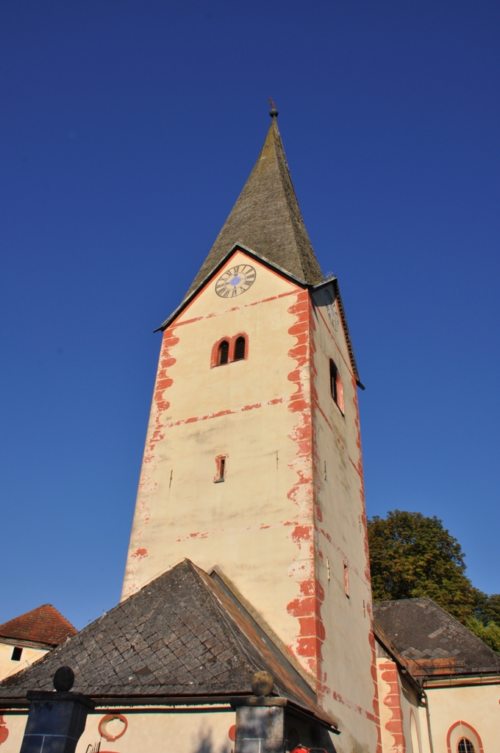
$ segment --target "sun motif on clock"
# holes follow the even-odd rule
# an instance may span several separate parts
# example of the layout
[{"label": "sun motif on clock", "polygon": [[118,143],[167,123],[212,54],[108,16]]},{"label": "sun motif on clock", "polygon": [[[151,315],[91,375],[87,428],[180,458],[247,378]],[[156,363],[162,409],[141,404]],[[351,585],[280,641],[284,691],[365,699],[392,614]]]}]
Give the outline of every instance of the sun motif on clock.
[{"label": "sun motif on clock", "polygon": [[256,271],[253,266],[246,264],[240,264],[225,271],[217,280],[215,286],[215,291],[218,296],[225,298],[231,298],[246,292],[254,282],[256,278]]}]

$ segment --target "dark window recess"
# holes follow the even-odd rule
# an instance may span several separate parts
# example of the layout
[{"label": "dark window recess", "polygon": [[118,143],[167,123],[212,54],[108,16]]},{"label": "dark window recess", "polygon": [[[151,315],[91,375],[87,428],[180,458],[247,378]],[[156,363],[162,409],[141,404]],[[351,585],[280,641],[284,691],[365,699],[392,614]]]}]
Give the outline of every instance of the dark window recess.
[{"label": "dark window recess", "polygon": [[337,405],[342,413],[344,415],[344,402],[343,387],[339,371],[334,361],[330,359],[330,385],[331,395],[334,401]]},{"label": "dark window recess", "polygon": [[246,342],[244,336],[239,336],[236,340],[235,344],[234,353],[234,360],[241,360],[245,358]]},{"label": "dark window recess", "polygon": [[227,340],[223,340],[219,345],[218,350],[218,357],[217,361],[218,365],[224,365],[228,363],[229,355],[229,343]]},{"label": "dark window recess", "polygon": [[14,661],[19,661],[21,658],[23,649],[21,647],[15,646],[13,649],[11,659]]},{"label": "dark window recess", "polygon": [[475,753],[475,751],[474,747],[472,743],[469,739],[465,738],[463,738],[459,741],[458,746],[458,753]]},{"label": "dark window recess", "polygon": [[330,359],[330,383],[331,395],[334,401],[337,402],[337,386],[338,370],[334,362]]}]

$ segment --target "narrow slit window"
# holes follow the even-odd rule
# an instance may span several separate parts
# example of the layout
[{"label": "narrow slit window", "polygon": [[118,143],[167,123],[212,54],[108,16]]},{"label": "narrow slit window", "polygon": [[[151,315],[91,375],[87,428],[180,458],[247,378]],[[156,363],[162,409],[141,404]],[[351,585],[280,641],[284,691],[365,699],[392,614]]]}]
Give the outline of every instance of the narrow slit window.
[{"label": "narrow slit window", "polygon": [[214,478],[214,483],[220,483],[225,481],[226,465],[226,456],[221,455],[216,457],[215,461],[216,463],[216,474]]},{"label": "narrow slit window", "polygon": [[229,343],[227,340],[223,340],[218,346],[218,350],[217,365],[224,365],[228,363],[229,357]]},{"label": "narrow slit window", "polygon": [[344,560],[343,567],[343,574],[344,592],[346,597],[350,599],[350,589],[349,570],[348,563]]},{"label": "narrow slit window", "polygon": [[238,336],[235,342],[234,355],[234,361],[241,360],[245,359],[246,353],[246,340],[244,336]]},{"label": "narrow slit window", "polygon": [[22,647],[15,646],[13,649],[11,657],[12,661],[20,661],[22,654]]},{"label": "narrow slit window", "polygon": [[344,401],[343,386],[339,371],[334,361],[330,359],[330,385],[331,395],[335,403],[336,403],[342,414],[344,414]]}]

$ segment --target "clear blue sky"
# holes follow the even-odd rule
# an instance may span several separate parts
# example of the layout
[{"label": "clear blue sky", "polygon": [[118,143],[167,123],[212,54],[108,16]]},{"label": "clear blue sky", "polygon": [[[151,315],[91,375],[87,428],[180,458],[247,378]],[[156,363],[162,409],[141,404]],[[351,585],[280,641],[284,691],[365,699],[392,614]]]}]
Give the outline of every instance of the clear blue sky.
[{"label": "clear blue sky", "polygon": [[119,596],[160,339],[151,332],[180,302],[255,161],[268,126],[267,97],[274,96],[280,109],[279,123],[304,217],[322,268],[339,276],[361,374],[368,390],[360,395],[368,513],[382,515],[396,507],[438,516],[464,547],[471,581],[486,592],[498,592],[500,371],[499,339],[500,5],[497,0],[379,0],[243,2],[171,0],[4,0],[0,5],[0,208],[2,366],[0,370],[1,549],[2,592],[0,622],[45,602],[51,602],[79,627],[114,605]]}]

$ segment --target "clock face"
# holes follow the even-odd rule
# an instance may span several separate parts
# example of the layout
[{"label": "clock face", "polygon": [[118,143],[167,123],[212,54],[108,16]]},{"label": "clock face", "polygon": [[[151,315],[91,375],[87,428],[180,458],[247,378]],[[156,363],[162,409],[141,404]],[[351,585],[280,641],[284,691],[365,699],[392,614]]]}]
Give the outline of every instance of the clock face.
[{"label": "clock face", "polygon": [[220,276],[216,282],[215,291],[220,297],[227,298],[231,298],[246,292],[254,282],[256,277],[256,272],[255,268],[247,264],[240,264],[229,269]]}]

